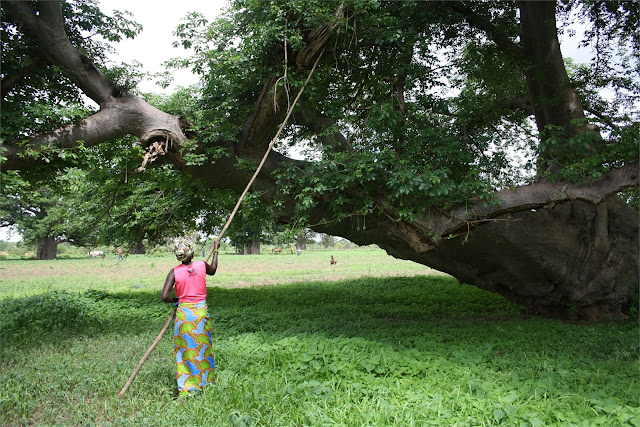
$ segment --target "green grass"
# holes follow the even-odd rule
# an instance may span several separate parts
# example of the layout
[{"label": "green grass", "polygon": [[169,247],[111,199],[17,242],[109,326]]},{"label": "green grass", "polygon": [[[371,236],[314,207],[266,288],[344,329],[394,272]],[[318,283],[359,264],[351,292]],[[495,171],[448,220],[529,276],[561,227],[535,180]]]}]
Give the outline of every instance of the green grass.
[{"label": "green grass", "polygon": [[[100,267],[97,260],[67,260],[60,272],[57,262],[0,261],[0,425],[156,425],[359,426],[596,425],[640,425],[638,339],[639,329],[636,323],[573,324],[525,316],[522,307],[443,275],[428,275],[425,267],[389,258],[380,250],[333,252],[340,264],[330,268],[327,253],[295,255],[223,256],[212,284],[222,285],[209,290],[208,302],[213,321],[218,383],[199,396],[176,400],[170,331],[155,350],[122,400],[116,396],[165,321],[170,309],[158,300],[162,280],[173,262],[170,258],[132,257],[117,267]],[[17,269],[38,269],[33,283],[13,270]],[[285,284],[246,287],[250,284],[266,285],[280,280]],[[61,273],[47,279],[47,270]]]},{"label": "green grass", "polygon": [[[53,290],[82,290],[91,289],[111,292],[160,290],[168,272],[175,264],[175,259],[172,255],[155,256],[132,255],[119,262],[117,256],[111,255],[104,259],[73,258],[50,261],[20,260],[0,260],[0,299],[7,296],[26,296]],[[217,275],[208,284],[226,287],[235,287],[347,279],[369,276],[377,277],[401,274],[405,276],[432,274],[433,270],[418,264],[389,257],[380,248],[334,252],[327,251],[305,252],[300,256],[294,254],[238,256],[222,253]],[[330,266],[329,260],[332,253],[339,262],[336,266]]]}]

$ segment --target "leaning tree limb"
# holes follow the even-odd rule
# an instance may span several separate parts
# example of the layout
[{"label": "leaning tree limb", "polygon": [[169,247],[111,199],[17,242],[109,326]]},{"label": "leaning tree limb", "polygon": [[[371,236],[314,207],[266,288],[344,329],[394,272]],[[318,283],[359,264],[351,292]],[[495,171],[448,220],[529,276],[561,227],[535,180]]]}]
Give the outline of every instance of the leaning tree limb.
[{"label": "leaning tree limb", "polygon": [[18,141],[3,142],[3,156],[7,158],[2,164],[2,170],[24,169],[28,167],[43,163],[43,159],[56,150],[95,146],[129,134],[139,137],[143,146],[147,147],[157,140],[165,141],[168,137],[175,152],[186,138],[181,120],[176,116],[164,112],[152,106],[141,99],[127,92],[111,102],[104,104],[101,110],[78,123],[70,124],[52,131],[28,137]]},{"label": "leaning tree limb", "polygon": [[[179,151],[180,145],[186,138],[185,129],[189,125],[176,116],[161,111],[124,89],[118,87],[98,69],[92,61],[72,44],[65,31],[60,1],[39,2],[39,13],[35,12],[30,2],[14,1],[3,2],[3,7],[14,21],[20,24],[23,32],[37,43],[38,50],[49,63],[61,67],[81,91],[100,106],[100,111],[78,123],[70,124],[56,130],[15,141],[4,142],[2,155],[7,159],[2,163],[2,170],[23,169],[49,160],[46,151],[49,147],[55,150],[73,148],[80,145],[93,146],[130,134],[139,137],[143,146],[148,147],[158,140],[163,140],[171,148],[170,152],[174,155]],[[179,164],[179,156],[175,155],[174,160]]]},{"label": "leaning tree limb", "polygon": [[596,206],[611,195],[639,186],[639,164],[637,160],[619,169],[614,170],[596,179],[592,179],[582,183],[565,182],[561,183],[541,182],[515,188],[502,190],[494,193],[495,203],[488,203],[479,199],[472,199],[467,206],[460,206],[440,220],[435,234],[443,239],[449,236],[466,230],[469,223],[503,217],[513,213],[550,207],[556,204],[578,201],[584,202]]}]

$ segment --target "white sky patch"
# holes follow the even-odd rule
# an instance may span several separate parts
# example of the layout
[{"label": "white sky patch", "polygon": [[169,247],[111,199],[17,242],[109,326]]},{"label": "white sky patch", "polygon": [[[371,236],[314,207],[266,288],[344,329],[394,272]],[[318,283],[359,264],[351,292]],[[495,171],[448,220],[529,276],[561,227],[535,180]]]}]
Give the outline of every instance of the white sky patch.
[{"label": "white sky patch", "polygon": [[[210,21],[214,20],[229,3],[225,0],[181,0],[177,1],[169,0],[103,0],[98,4],[104,14],[113,15],[113,10],[130,11],[134,15],[127,18],[142,25],[143,29],[141,33],[133,39],[124,39],[120,42],[113,44],[116,54],[109,59],[113,61],[131,63],[136,60],[144,65],[144,71],[154,73],[166,70],[163,64],[171,58],[188,56],[190,53],[182,47],[175,48],[171,45],[178,39],[174,34],[176,28],[189,12],[198,12],[202,14]],[[138,89],[143,92],[154,93],[173,93],[178,86],[187,86],[197,83],[199,77],[186,69],[171,72],[174,76],[174,80],[170,86],[164,89],[157,85],[151,80],[143,81],[138,85]]]},{"label": "white sky patch", "polygon": [[13,242],[17,242],[22,240],[22,236],[12,227],[0,227],[0,240],[5,241]]}]

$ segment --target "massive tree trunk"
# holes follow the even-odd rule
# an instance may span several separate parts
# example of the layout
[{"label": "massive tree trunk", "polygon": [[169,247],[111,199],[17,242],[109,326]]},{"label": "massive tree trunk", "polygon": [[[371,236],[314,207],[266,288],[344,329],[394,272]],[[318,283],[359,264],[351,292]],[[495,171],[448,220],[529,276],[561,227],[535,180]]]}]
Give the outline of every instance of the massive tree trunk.
[{"label": "massive tree trunk", "polygon": [[59,242],[56,237],[48,236],[37,240],[37,260],[53,260],[57,258],[57,247]]},{"label": "massive tree trunk", "polygon": [[132,254],[146,254],[146,249],[143,243],[141,242],[134,244],[129,250],[129,253]]},{"label": "massive tree trunk", "polygon": [[244,249],[243,254],[246,255],[253,255],[260,254],[260,240],[253,239],[244,244]]},{"label": "massive tree trunk", "polygon": [[260,224],[256,224],[253,226],[247,226],[246,233],[244,237],[243,235],[244,246],[243,255],[253,255],[260,254],[260,240],[262,233],[262,227]]},{"label": "massive tree trunk", "polygon": [[[459,280],[502,295],[529,308],[533,313],[565,318],[580,317],[592,320],[607,318],[624,320],[629,303],[629,287],[638,280],[638,216],[616,195],[596,205],[580,201],[563,203],[516,213],[480,224],[471,231],[440,241],[436,248],[422,252],[413,250],[402,243],[416,238],[416,232],[408,228],[400,229],[396,235],[390,236],[382,246],[392,255],[421,263],[451,274]],[[350,236],[357,242],[357,236]]]},{"label": "massive tree trunk", "polygon": [[[482,200],[471,200],[465,205],[406,221],[381,194],[376,202],[384,211],[367,214],[366,229],[358,226],[362,219],[354,216],[338,221],[325,221],[331,214],[332,193],[320,197],[309,218],[314,231],[340,236],[359,244],[375,243],[394,256],[415,261],[448,273],[467,283],[501,294],[530,308],[532,312],[564,317],[578,315],[588,319],[622,318],[630,297],[629,287],[638,282],[638,214],[619,198],[618,192],[638,186],[638,164],[634,163],[582,184],[566,182],[542,182],[497,192],[494,196],[499,203],[488,205]],[[286,110],[287,100],[283,90],[273,94],[274,78],[266,79],[251,114],[247,117],[234,142],[219,142],[231,148],[233,155],[201,166],[186,166],[180,155],[180,145],[186,138],[187,123],[152,107],[142,100],[114,86],[64,38],[57,3],[47,3],[39,16],[29,15],[29,2],[8,2],[7,9],[24,25],[24,31],[37,41],[49,61],[68,69],[83,91],[100,105],[101,111],[79,124],[28,139],[26,146],[35,151],[53,141],[60,147],[72,147],[81,139],[87,147],[127,133],[139,136],[147,150],[142,169],[156,159],[166,161],[211,187],[243,191],[251,173],[236,167],[238,159],[258,161],[262,156]],[[568,136],[584,130],[572,127],[571,120],[584,115],[574,90],[569,88],[555,33],[555,2],[521,2],[522,30],[522,48],[496,34],[482,18],[473,15],[469,3],[445,2],[447,6],[467,15],[469,24],[485,31],[503,51],[516,55],[524,51],[540,73],[524,69],[538,128],[542,133],[548,124],[565,127]],[[307,33],[304,48],[289,55],[290,64],[304,71],[327,41],[332,28],[320,27]],[[307,164],[272,152],[252,188],[269,200],[277,183],[271,173],[284,163],[294,164],[303,172]],[[318,120],[303,124],[306,114],[299,114],[299,124],[319,134],[318,141],[337,150],[349,150],[348,141],[338,132],[331,134],[324,131],[332,124],[310,106],[305,106]],[[4,169],[23,169],[42,160],[19,154],[25,151],[22,140],[6,144]],[[296,211],[292,202],[275,213],[279,221],[288,222]],[[538,165],[552,171],[559,163],[552,153]],[[357,195],[358,188],[347,189]]]},{"label": "massive tree trunk", "polygon": [[[630,300],[630,286],[637,286],[640,265],[638,244],[639,222],[637,213],[615,194],[597,202],[576,195],[555,199],[551,193],[537,192],[535,187],[559,188],[548,183],[518,189],[522,198],[510,205],[508,201],[513,195],[511,190],[497,194],[505,201],[501,211],[483,205],[480,200],[476,206],[469,206],[467,214],[462,208],[451,215],[457,222],[438,213],[409,223],[401,221],[390,223],[389,215],[367,215],[365,231],[357,226],[358,219],[316,227],[316,231],[342,236],[358,244],[376,243],[394,257],[411,260],[453,275],[461,281],[502,295],[525,306],[533,313],[563,318],[578,317],[591,320],[604,319],[625,319]],[[626,172],[637,180],[637,165]],[[323,213],[318,210],[316,220],[321,219]],[[482,209],[494,211],[488,215]],[[435,239],[427,237],[435,234]]]}]

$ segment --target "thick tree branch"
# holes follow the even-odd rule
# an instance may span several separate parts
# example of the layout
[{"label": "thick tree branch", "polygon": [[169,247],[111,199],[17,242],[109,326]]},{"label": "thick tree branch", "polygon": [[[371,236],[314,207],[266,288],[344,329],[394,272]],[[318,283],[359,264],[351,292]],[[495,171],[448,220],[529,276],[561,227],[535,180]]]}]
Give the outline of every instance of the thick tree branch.
[{"label": "thick tree branch", "polygon": [[[271,77],[266,79],[255,103],[253,112],[248,116],[239,132],[238,141],[234,147],[234,151],[238,153],[243,151],[249,143],[262,147],[263,145],[268,146],[271,136],[262,130],[264,125],[267,128],[274,128],[277,122],[273,119],[277,112],[273,110],[273,106],[272,101],[274,97],[269,94],[273,87],[274,89],[275,77]],[[283,97],[284,90],[276,94],[276,105],[280,105],[280,100],[278,96]]]},{"label": "thick tree branch", "polygon": [[51,146],[57,149],[70,149],[78,147],[81,142],[85,146],[94,146],[128,134],[138,136],[145,147],[158,140],[169,141],[174,152],[178,149],[180,144],[186,139],[179,118],[159,110],[142,100],[126,92],[116,103],[110,104],[97,113],[76,124],[71,124],[49,132],[29,137],[22,141],[13,141],[4,143],[2,147],[6,150],[3,154],[7,159],[2,165],[2,170],[23,169],[33,165],[42,164],[44,156],[48,156],[47,149]]},{"label": "thick tree branch", "polygon": [[521,48],[506,35],[501,31],[486,17],[475,12],[470,5],[473,4],[467,2],[449,1],[444,3],[455,11],[461,14],[468,23],[469,25],[486,33],[490,39],[494,41],[500,50],[516,58],[522,56]]},{"label": "thick tree branch", "polygon": [[338,131],[329,133],[329,131],[335,123],[332,119],[320,113],[314,108],[310,108],[305,106],[301,106],[301,112],[295,116],[295,123],[299,124],[309,129],[312,133],[316,135],[318,142],[324,146],[329,148],[333,151],[347,151],[351,149],[351,146],[344,135]]},{"label": "thick tree branch", "polygon": [[607,116],[600,111],[590,107],[587,105],[586,107],[585,105],[585,110],[594,116],[602,123],[608,126],[610,129],[618,131],[621,130],[619,126],[615,124],[611,117]]},{"label": "thick tree branch", "polygon": [[438,222],[436,235],[443,238],[465,231],[470,224],[476,224],[480,222],[506,216],[513,213],[551,207],[558,204],[576,201],[580,201],[595,205],[600,203],[609,196],[638,186],[639,178],[638,161],[624,167],[613,170],[599,178],[581,184],[568,182],[562,183],[542,182],[500,191],[494,194],[497,204],[486,204],[483,200],[472,199],[469,206],[459,207],[450,214],[445,216]]},{"label": "thick tree branch", "polygon": [[38,51],[47,61],[62,68],[84,93],[100,105],[101,111],[76,124],[72,124],[43,134],[28,137],[21,141],[4,142],[2,155],[8,159],[1,166],[4,170],[13,169],[22,169],[48,160],[47,147],[52,146],[56,149],[67,149],[77,147],[80,141],[86,146],[93,146],[129,134],[139,136],[144,147],[149,147],[161,139],[165,145],[164,154],[171,154],[169,161],[182,166],[179,150],[180,145],[186,138],[184,130],[189,124],[182,123],[179,118],[156,109],[146,102],[119,88],[98,70],[91,60],[72,45],[65,31],[60,1],[37,2],[38,14],[33,8],[31,2],[7,1],[2,4],[13,21],[20,23],[24,33],[38,45]]},{"label": "thick tree branch", "polygon": [[[252,157],[260,156],[264,153],[277,129],[277,127],[285,112],[286,95],[285,91],[279,91],[274,94],[276,77],[272,77],[266,80],[254,107],[254,111],[247,119],[242,128],[235,148],[238,153],[244,151]],[[297,52],[290,56],[289,60],[296,70],[301,71],[309,68],[318,53],[325,45],[332,33],[339,24],[339,19],[343,14],[343,9],[340,5],[335,12],[336,19],[334,23],[320,26],[314,29],[306,36],[305,45]],[[277,106],[274,111],[274,101]]]}]

